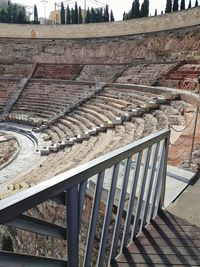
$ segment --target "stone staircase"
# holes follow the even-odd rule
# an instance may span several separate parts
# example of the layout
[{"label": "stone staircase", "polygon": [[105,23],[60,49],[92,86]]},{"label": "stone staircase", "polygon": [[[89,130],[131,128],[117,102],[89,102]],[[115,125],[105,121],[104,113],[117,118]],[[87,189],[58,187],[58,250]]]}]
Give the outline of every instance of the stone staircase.
[{"label": "stone staircase", "polygon": [[13,106],[16,102],[20,96],[22,92],[26,86],[29,80],[28,78],[25,78],[21,79],[19,84],[17,84],[16,88],[11,95],[11,96],[8,101],[3,110],[2,115],[4,115],[8,114],[11,110]]}]

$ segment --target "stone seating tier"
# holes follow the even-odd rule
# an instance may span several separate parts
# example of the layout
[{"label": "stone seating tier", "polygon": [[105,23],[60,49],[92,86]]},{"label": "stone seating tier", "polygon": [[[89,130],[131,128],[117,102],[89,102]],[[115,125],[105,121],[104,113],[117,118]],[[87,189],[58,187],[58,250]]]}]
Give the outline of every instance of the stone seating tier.
[{"label": "stone seating tier", "polygon": [[118,77],[122,75],[122,74],[128,67],[128,65],[85,65],[80,73],[80,75],[75,79],[78,81],[85,81],[104,82],[111,82],[115,81]]},{"label": "stone seating tier", "polygon": [[59,113],[65,111],[65,109],[69,107],[75,103],[80,101],[84,98],[86,94],[92,92],[93,89],[86,85],[69,85],[61,82],[57,83],[58,82],[41,81],[37,81],[33,80],[29,82],[27,87],[25,88],[20,97],[14,106],[12,110],[15,114],[25,112],[30,116],[35,116],[40,118],[44,118],[51,119]]},{"label": "stone seating tier", "polygon": [[0,64],[0,78],[15,78],[20,79],[26,77],[28,77],[32,70],[33,66],[32,64],[10,64],[8,65],[4,64]]},{"label": "stone seating tier", "polygon": [[121,83],[131,83],[149,85],[153,85],[157,80],[159,78],[164,74],[168,72],[175,67],[177,63],[170,63],[168,64],[162,63],[158,64],[141,64],[135,65],[129,68],[118,78],[116,82]]},{"label": "stone seating tier", "polygon": [[9,101],[10,97],[16,88],[16,87],[19,82],[19,81],[15,80],[17,81],[5,80],[0,80],[0,114],[3,110],[3,109],[8,101]]},{"label": "stone seating tier", "polygon": [[[111,95],[112,88],[107,88],[102,91],[76,109],[68,115],[64,116],[56,123],[48,128],[52,131],[45,131],[49,136],[48,140],[52,140],[52,145],[49,151],[49,153],[57,151],[62,147],[72,145],[76,142],[80,142],[92,135],[96,134],[100,131],[112,128],[122,124],[122,123],[130,120],[134,120],[135,118],[144,116],[146,125],[148,123],[148,119],[153,122],[150,128],[156,129],[157,126],[155,124],[156,116],[149,114],[157,109],[159,109],[159,105],[167,104],[169,105],[172,100],[178,97],[176,94],[166,96],[161,96],[149,93],[147,97],[142,102],[143,93],[135,90],[129,90],[131,95],[128,100],[124,98],[126,93],[120,94],[116,88],[115,94]],[[117,100],[118,110],[115,106],[115,111],[117,110],[120,115],[118,118],[109,108],[110,104],[113,100]],[[140,105],[134,109],[134,98],[140,98]],[[98,101],[99,97],[103,101],[105,101],[103,105],[98,105]],[[111,101],[106,100],[107,93]],[[45,148],[45,154],[47,154],[49,150]],[[75,124],[73,118],[75,118]],[[162,98],[162,101],[159,100]]]},{"label": "stone seating tier", "polygon": [[33,78],[42,79],[57,79],[72,80],[76,78],[78,76],[80,72],[83,67],[83,65],[65,64],[38,64],[38,65],[33,75]]},{"label": "stone seating tier", "polygon": [[176,69],[174,69],[166,74],[161,78],[159,79],[158,84],[162,86],[165,86],[177,88],[188,90],[195,90],[197,83],[198,76],[200,75],[200,64],[183,64],[183,65]]}]

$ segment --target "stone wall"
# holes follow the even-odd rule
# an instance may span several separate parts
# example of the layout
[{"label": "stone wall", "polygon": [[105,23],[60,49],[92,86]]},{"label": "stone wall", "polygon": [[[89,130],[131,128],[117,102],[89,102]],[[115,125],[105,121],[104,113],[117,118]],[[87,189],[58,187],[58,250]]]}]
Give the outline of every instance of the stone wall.
[{"label": "stone wall", "polygon": [[163,15],[140,19],[109,23],[84,24],[82,25],[53,25],[49,26],[43,25],[18,25],[4,24],[0,25],[0,37],[13,38],[80,38],[87,38],[106,37],[128,35],[136,34],[141,33],[147,33],[191,26],[200,24],[199,17],[200,19],[200,7],[198,7],[179,12],[170,13]]},{"label": "stone wall", "polygon": [[14,39],[0,38],[0,64],[17,63],[45,63],[90,64],[117,64],[121,63],[125,64],[130,63],[134,64],[141,61],[145,64],[145,61],[160,62],[190,60],[200,60],[200,25],[198,26],[193,26],[181,29],[177,29],[154,33],[150,33],[117,37],[85,39]]}]

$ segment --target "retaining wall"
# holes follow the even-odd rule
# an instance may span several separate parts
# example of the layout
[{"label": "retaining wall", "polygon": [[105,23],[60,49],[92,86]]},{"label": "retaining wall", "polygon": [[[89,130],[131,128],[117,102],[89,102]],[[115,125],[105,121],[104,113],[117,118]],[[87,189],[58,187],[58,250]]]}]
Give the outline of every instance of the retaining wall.
[{"label": "retaining wall", "polygon": [[13,38],[78,38],[88,38],[107,37],[116,36],[131,35],[141,33],[147,33],[166,30],[179,28],[183,28],[200,24],[200,7],[196,7],[183,11],[175,12],[157,16],[146,18],[136,19],[124,21],[108,23],[83,24],[81,25],[27,25],[5,24],[0,24],[0,37]]}]

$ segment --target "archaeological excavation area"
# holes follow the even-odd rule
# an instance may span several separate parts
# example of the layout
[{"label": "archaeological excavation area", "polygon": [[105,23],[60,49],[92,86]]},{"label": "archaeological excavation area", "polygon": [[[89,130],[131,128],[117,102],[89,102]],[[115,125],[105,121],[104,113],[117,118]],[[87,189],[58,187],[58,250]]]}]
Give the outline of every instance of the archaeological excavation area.
[{"label": "archaeological excavation area", "polygon": [[[100,37],[84,38],[40,38],[36,39],[0,37],[0,201],[4,202],[7,198],[15,201],[14,196],[40,186],[61,177],[68,170],[67,174],[93,160],[99,160],[131,144],[144,138],[148,139],[151,134],[164,133],[166,129],[170,130],[169,148],[166,170],[168,194],[164,204],[167,208],[188,185],[191,179],[198,174],[200,165],[200,139],[199,104],[200,86],[197,81],[200,74],[200,25],[189,25],[185,27],[174,27],[164,31]],[[31,216],[63,227],[56,229],[56,234],[47,238],[42,246],[42,238],[36,234],[29,235],[20,229],[12,230],[12,223],[1,227],[0,232],[5,239],[10,251],[55,258],[62,260],[66,258],[65,241],[56,239],[66,238],[64,231],[66,211],[62,204],[66,199],[63,195],[59,198],[53,198],[34,208],[26,210],[22,216]],[[92,176],[85,188],[86,201],[82,203],[83,219],[79,225],[81,239],[80,262],[83,263],[86,233],[89,226],[91,209],[98,182]],[[107,168],[100,201],[100,215],[97,221],[97,232],[94,238],[94,252],[92,256],[92,264],[96,263],[103,224],[109,190],[111,170]],[[120,162],[119,170],[119,183],[116,182],[116,192],[113,197],[113,205],[110,228],[114,229],[114,221],[117,215],[123,183],[123,172],[126,166],[125,161],[129,162],[131,173],[137,168],[138,158],[134,155]],[[145,164],[150,154],[157,155],[157,162],[153,169],[158,169],[163,159],[160,143],[147,149],[147,156],[141,155],[140,162],[144,173],[149,171]],[[131,181],[129,181],[125,204],[127,209],[131,196]],[[136,213],[140,213],[140,203],[132,207]],[[135,199],[139,199],[140,191],[135,187]],[[34,245],[27,249],[30,240]],[[123,213],[123,224],[126,217]],[[107,253],[104,259],[109,260]]]}]

